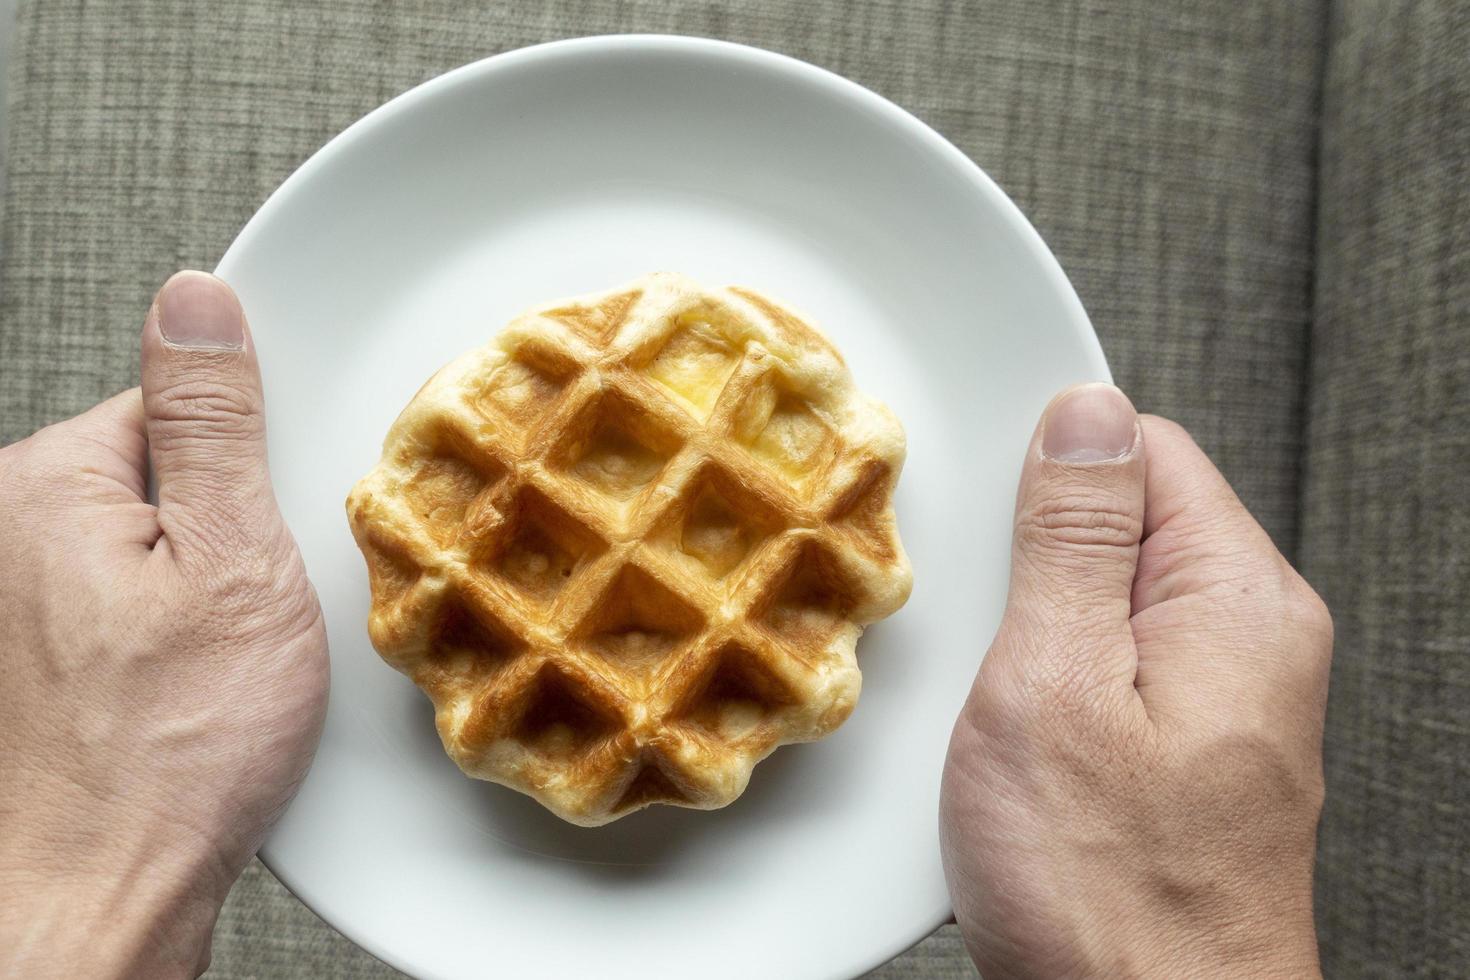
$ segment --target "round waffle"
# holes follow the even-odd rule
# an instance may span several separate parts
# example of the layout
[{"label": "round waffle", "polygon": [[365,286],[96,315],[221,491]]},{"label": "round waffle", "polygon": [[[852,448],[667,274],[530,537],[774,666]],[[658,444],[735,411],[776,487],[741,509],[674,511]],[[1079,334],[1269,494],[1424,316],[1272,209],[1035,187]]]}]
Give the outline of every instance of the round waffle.
[{"label": "round waffle", "polygon": [[445,749],[466,773],[524,791],[569,822],[597,826],[657,802],[706,809],[727,805],[744,791],[754,765],[782,743],[817,739],[838,727],[853,709],[862,682],[853,651],[863,626],[894,612],[908,597],[912,577],[895,525],[891,496],[906,452],[902,428],[887,407],[858,392],[837,350],[813,328],[766,298],[742,288],[705,289],[679,274],[658,273],[608,293],[556,303],[519,316],[489,345],[466,353],[437,373],[410,402],[388,434],[380,464],[354,488],[346,503],[353,532],[367,560],[372,592],[370,636],[381,656],[428,693]]}]

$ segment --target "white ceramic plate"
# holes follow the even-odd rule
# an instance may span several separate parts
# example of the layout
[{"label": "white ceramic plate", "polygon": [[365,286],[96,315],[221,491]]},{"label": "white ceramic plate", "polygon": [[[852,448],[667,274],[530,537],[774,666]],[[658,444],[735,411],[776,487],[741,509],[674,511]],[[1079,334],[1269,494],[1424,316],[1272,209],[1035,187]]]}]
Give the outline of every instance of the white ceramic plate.
[{"label": "white ceramic plate", "polygon": [[[1085,314],[1053,257],[1016,208],[978,168],[931,129],[875,94],[822,70],[775,54],[714,41],[642,36],[570,40],[504,54],[446,74],[381,107],[325,146],[277,191],[242,232],[217,269],[242,295],[257,340],[268,393],[272,467],[280,502],[320,594],[330,636],[333,686],[325,735],[312,772],[261,855],[276,874],[319,915],[383,960],[419,976],[851,977],[888,960],[933,930],[950,914],[937,851],[936,803],[947,734],[1002,609],[1015,475],[1036,415],[1057,387],[1109,374]],[[777,750],[732,807],[711,813],[656,807],[595,831],[565,825],[516,792],[464,778],[440,750],[427,700],[375,656],[365,631],[370,591],[342,509],[347,489],[374,464],[387,427],[424,380],[460,351],[483,343],[519,309],[564,295],[599,290],[662,268],[710,282],[748,284],[809,313],[843,350],[860,385],[890,403],[906,426],[911,450],[898,495],[898,515],[917,581],[910,604],[861,640],[864,693],[852,720],[825,742]]]}]

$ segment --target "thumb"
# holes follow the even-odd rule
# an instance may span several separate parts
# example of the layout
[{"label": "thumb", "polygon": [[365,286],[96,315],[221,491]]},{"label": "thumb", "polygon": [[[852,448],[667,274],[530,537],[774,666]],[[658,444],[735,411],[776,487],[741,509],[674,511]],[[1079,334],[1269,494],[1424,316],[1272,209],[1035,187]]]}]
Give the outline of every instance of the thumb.
[{"label": "thumb", "polygon": [[1025,635],[1045,641],[997,644],[1000,656],[1032,658],[1022,666],[1026,675],[1039,678],[1132,683],[1137,661],[1130,628],[1130,598],[1144,522],[1145,461],[1137,413],[1128,398],[1112,384],[1089,384],[1070,388],[1058,395],[1047,408],[1030,445],[1020,481],[1013,541],[1010,595],[1005,618],[1012,637]]},{"label": "thumb", "polygon": [[233,291],[222,280],[203,272],[185,271],[173,275],[158,292],[143,329],[141,364],[143,404],[150,459],[157,487],[159,524],[171,545],[179,550],[232,548],[257,537],[273,523],[274,503],[267,474],[262,392],[258,366],[241,306]]}]

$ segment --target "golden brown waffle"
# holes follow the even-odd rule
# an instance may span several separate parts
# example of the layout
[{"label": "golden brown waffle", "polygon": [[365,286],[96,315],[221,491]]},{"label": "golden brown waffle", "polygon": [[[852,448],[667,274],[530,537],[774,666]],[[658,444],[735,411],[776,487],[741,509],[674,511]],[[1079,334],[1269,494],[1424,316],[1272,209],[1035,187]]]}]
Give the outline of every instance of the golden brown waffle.
[{"label": "golden brown waffle", "polygon": [[887,407],[857,392],[839,354],[818,332],[770,301],[741,288],[706,290],[680,275],[654,274],[613,292],[552,305],[520,316],[492,343],[452,361],[421,389],[389,432],[380,464],[348,496],[352,530],[368,561],[373,600],[369,634],[381,655],[429,694],[445,749],[466,773],[526,792],[567,821],[597,826],[656,802],[707,809],[727,805],[744,790],[754,764],[782,743],[816,739],[835,729],[852,711],[861,685],[853,650],[863,626],[894,612],[907,598],[912,576],[893,521],[892,494],[906,451],[902,429]]}]

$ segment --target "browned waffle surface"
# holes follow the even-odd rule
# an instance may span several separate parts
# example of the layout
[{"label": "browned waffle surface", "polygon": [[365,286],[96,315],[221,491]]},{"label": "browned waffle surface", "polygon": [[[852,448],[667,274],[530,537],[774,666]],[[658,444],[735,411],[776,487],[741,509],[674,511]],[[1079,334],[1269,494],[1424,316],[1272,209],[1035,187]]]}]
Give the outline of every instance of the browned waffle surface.
[{"label": "browned waffle surface", "polygon": [[518,317],[488,346],[466,353],[435,375],[414,398],[388,433],[381,462],[348,496],[348,518],[367,560],[372,591],[371,640],[386,661],[412,678],[432,699],[444,747],[466,773],[527,792],[567,821],[596,826],[656,802],[707,809],[726,805],[744,791],[753,765],[782,743],[819,739],[851,713],[862,682],[853,653],[862,627],[895,611],[907,598],[912,577],[895,525],[891,496],[905,455],[903,431],[889,409],[859,392],[832,344],[796,316],[748,289],[704,289],[683,276],[660,272],[608,293],[549,305]]}]

